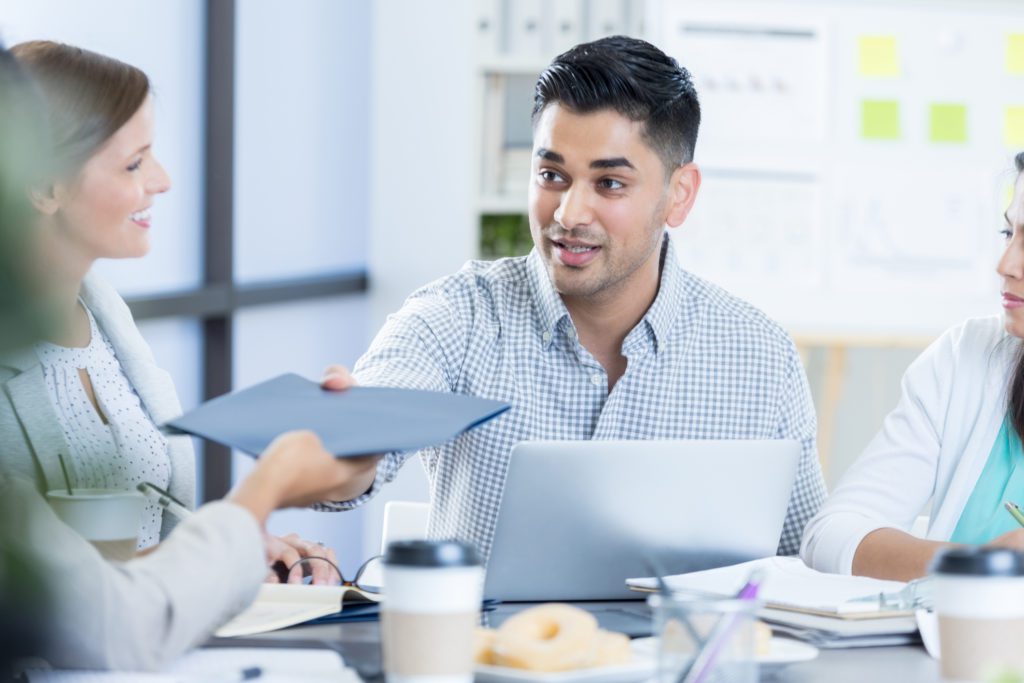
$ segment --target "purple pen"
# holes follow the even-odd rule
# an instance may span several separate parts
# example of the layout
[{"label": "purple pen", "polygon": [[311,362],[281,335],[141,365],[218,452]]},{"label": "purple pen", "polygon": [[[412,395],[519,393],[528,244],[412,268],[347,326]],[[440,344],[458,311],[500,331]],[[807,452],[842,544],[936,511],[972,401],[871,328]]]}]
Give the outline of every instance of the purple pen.
[{"label": "purple pen", "polygon": [[[735,614],[729,613],[722,616],[689,668],[681,678],[681,683],[702,683],[708,677],[714,666],[719,654],[726,644],[737,626],[738,619]],[[736,595],[734,600],[743,601],[756,601],[765,573],[759,568],[752,571],[747,581]]]},{"label": "purple pen", "polygon": [[762,569],[758,568],[753,570],[749,576],[747,581],[737,594],[735,599],[746,600],[751,600],[756,599],[763,581],[764,573]]}]

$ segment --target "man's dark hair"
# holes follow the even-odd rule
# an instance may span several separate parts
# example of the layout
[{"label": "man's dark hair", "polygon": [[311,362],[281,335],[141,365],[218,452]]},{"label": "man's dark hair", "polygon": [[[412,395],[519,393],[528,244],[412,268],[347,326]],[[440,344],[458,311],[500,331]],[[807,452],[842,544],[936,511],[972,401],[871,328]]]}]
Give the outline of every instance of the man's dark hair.
[{"label": "man's dark hair", "polygon": [[536,86],[532,120],[535,125],[543,109],[556,101],[573,112],[584,114],[610,108],[633,121],[642,123],[645,142],[660,156],[668,172],[692,160],[700,121],[700,109],[696,92],[688,71],[659,49],[646,41],[623,36],[612,36],[588,43],[580,44],[555,58],[539,77]]}]

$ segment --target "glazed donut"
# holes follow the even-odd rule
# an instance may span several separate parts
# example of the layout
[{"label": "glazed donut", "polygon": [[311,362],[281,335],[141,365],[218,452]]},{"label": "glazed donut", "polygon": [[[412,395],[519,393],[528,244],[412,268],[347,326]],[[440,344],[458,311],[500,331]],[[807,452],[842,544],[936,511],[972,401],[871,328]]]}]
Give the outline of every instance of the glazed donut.
[{"label": "glazed donut", "polygon": [[598,628],[596,618],[589,613],[569,605],[556,603],[542,605],[524,610],[505,621],[497,631],[494,647],[495,664],[536,671],[561,671],[590,666],[596,657]]},{"label": "glazed donut", "polygon": [[766,656],[771,653],[772,629],[764,622],[756,619],[753,623],[754,633],[755,653],[759,656]]},{"label": "glazed donut", "polygon": [[496,636],[496,630],[482,627],[476,627],[474,635],[474,663],[489,665],[495,664],[493,649]]},{"label": "glazed donut", "polygon": [[597,636],[595,659],[590,666],[612,666],[628,664],[632,661],[632,653],[629,637],[621,633],[599,630]]}]

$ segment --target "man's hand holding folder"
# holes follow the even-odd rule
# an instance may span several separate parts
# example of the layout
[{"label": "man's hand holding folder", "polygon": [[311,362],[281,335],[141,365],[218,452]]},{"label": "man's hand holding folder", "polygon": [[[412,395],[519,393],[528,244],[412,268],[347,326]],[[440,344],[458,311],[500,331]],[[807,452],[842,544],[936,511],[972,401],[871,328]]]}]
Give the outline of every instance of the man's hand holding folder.
[{"label": "man's hand holding folder", "polygon": [[[372,454],[361,457],[345,459],[352,462],[352,471],[350,483],[341,491],[337,491],[340,497],[331,497],[330,500],[339,501],[351,500],[366,492],[371,488],[375,478],[377,463],[383,454]],[[343,391],[357,385],[357,382],[345,366],[332,365],[327,368],[321,381],[322,388],[334,391]]]}]

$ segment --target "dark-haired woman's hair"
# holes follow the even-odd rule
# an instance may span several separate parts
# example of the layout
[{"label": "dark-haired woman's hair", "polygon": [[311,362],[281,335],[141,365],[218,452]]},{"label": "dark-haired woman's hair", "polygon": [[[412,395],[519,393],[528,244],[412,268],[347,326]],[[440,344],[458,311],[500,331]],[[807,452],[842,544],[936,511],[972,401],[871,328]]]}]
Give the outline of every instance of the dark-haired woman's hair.
[{"label": "dark-haired woman's hair", "polygon": [[668,173],[693,159],[700,119],[700,109],[696,92],[688,71],[655,46],[642,40],[623,36],[613,36],[577,46],[555,58],[539,77],[536,85],[533,113],[534,124],[547,105],[557,102],[574,112],[582,114],[609,109],[642,124],[642,133],[646,142],[660,157]]},{"label": "dark-haired woman's hair", "polygon": [[[1024,344],[1020,344],[1018,349],[1017,356],[1008,392],[1008,413],[1012,425],[1018,436],[1024,438]],[[1024,152],[1019,152],[1015,158],[1015,164],[1018,176],[1024,172]]]},{"label": "dark-haired woman's hair", "polygon": [[73,46],[49,41],[29,41],[14,46],[11,51],[40,88],[46,100],[52,140],[54,161],[64,175],[74,175],[97,150],[140,109],[150,91],[149,78],[139,69],[115,59]]}]

